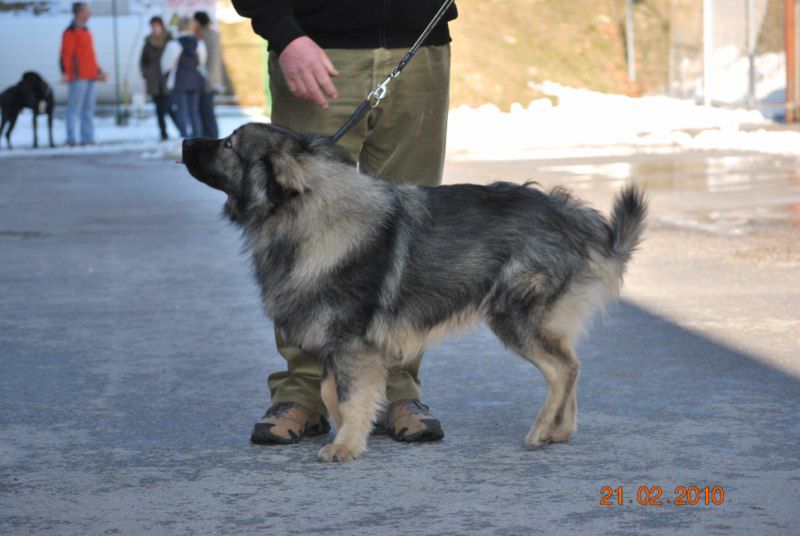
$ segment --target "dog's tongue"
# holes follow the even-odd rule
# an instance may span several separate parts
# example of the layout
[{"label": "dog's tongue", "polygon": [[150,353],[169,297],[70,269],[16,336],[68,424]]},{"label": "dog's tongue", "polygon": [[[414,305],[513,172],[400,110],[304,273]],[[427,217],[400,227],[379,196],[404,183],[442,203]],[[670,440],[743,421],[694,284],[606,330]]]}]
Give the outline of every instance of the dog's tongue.
[{"label": "dog's tongue", "polygon": [[185,163],[181,160],[176,160],[175,163],[177,164],[181,164],[181,165]]}]

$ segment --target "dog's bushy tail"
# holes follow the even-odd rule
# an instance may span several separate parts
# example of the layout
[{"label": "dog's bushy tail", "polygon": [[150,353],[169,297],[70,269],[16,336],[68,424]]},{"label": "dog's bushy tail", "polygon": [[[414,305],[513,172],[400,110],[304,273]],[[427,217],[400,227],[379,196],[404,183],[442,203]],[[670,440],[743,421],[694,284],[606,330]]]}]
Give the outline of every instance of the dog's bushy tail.
[{"label": "dog's bushy tail", "polygon": [[621,275],[635,250],[640,243],[645,226],[645,222],[647,214],[647,203],[643,190],[633,185],[629,185],[622,189],[615,200],[611,215],[609,240],[611,253],[618,266]]}]

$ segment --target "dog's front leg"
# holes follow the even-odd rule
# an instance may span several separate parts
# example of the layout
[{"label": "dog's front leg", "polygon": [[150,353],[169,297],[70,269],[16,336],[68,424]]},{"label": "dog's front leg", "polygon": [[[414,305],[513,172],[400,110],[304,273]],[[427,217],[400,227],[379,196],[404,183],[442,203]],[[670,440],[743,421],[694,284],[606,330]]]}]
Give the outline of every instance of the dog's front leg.
[{"label": "dog's front leg", "polygon": [[377,413],[385,398],[387,369],[385,361],[382,356],[374,354],[358,354],[354,355],[339,355],[329,364],[325,381],[323,385],[323,400],[334,419],[337,433],[334,441],[321,449],[318,454],[318,459],[322,461],[348,461],[357,458],[363,453]]},{"label": "dog's front leg", "polygon": [[11,138],[11,134],[15,126],[15,125],[19,111],[15,112],[11,112],[8,121],[9,125],[5,135],[7,141],[7,145],[8,149],[12,149]]}]

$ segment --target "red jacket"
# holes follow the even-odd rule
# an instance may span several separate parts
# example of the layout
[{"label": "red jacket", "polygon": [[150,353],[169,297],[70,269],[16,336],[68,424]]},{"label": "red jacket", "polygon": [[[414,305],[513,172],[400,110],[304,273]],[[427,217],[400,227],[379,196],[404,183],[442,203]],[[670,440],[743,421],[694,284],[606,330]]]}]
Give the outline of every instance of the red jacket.
[{"label": "red jacket", "polygon": [[94,52],[92,36],[87,28],[79,26],[74,22],[63,32],[61,50],[61,71],[67,75],[70,81],[78,79],[96,79],[100,72]]}]

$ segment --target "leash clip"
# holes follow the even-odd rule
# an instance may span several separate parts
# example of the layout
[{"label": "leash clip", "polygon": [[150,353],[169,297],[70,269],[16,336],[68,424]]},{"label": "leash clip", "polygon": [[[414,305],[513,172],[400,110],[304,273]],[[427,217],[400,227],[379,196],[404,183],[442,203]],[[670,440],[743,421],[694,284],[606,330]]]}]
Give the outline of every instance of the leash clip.
[{"label": "leash clip", "polygon": [[372,108],[377,107],[381,100],[387,95],[388,91],[388,85],[394,80],[394,76],[390,75],[374,89],[370,93],[368,96],[369,101]]}]

